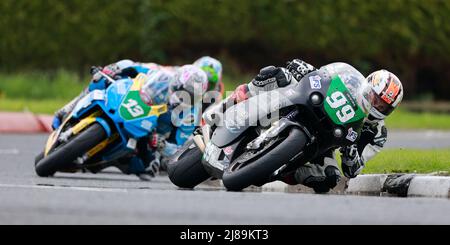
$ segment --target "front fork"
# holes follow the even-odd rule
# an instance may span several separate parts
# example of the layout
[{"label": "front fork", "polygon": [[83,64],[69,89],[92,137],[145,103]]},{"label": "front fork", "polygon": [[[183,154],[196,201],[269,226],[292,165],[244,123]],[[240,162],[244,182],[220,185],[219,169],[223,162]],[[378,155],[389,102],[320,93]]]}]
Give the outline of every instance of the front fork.
[{"label": "front fork", "polygon": [[56,131],[50,136],[45,149],[45,156],[48,156],[49,153],[57,143],[64,143],[68,141],[72,137],[80,133],[89,126],[96,122],[100,124],[105,130],[109,139],[111,136],[111,130],[108,124],[104,119],[100,117],[102,113],[101,111],[96,111],[87,117],[83,119],[74,126],[70,128],[63,132],[61,131],[65,124],[69,121],[70,117],[68,117],[60,127],[59,131]]}]

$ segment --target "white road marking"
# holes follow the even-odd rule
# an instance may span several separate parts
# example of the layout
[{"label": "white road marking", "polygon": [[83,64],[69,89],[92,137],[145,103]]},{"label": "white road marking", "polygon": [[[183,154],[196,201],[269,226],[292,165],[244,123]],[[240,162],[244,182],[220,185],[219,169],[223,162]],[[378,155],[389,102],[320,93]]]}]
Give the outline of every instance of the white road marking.
[{"label": "white road marking", "polygon": [[111,188],[105,188],[85,187],[76,187],[66,186],[68,187],[63,186],[59,186],[39,185],[24,185],[4,184],[0,184],[0,188],[12,188],[33,189],[43,189],[64,190],[71,190],[82,191],[101,192],[105,192],[122,193],[126,193],[129,191],[125,189]]},{"label": "white road marking", "polygon": [[17,149],[0,149],[0,155],[17,155],[21,152]]}]

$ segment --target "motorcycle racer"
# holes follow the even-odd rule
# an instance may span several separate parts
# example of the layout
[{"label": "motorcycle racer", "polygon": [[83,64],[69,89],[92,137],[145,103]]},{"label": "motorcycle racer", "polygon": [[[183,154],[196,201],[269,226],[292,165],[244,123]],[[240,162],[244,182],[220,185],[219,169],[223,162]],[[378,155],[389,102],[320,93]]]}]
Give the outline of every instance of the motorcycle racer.
[{"label": "motorcycle racer", "polygon": [[[342,160],[341,166],[344,175],[349,178],[355,178],[364,168],[367,162],[382,150],[387,139],[387,129],[383,120],[392,113],[402,100],[403,96],[403,87],[399,79],[391,72],[384,70],[380,70],[369,75],[366,79],[371,87],[371,91],[369,95],[370,102],[372,106],[368,117],[365,119],[363,128],[359,140],[350,146],[341,148]],[[248,84],[239,85],[231,97],[224,102],[225,106],[243,101],[253,96],[279,88],[292,86],[298,83],[303,77],[317,69],[311,65],[299,59],[296,59],[288,63],[286,67],[278,67],[270,66],[262,69],[258,75]],[[269,179],[268,182],[279,180],[291,185],[301,184],[312,188],[318,193],[324,193],[328,192],[336,186],[341,179],[341,175],[334,151],[330,151],[289,173],[282,175],[276,179]]]},{"label": "motorcycle racer", "polygon": [[128,60],[123,60],[116,63],[103,67],[94,67],[90,70],[93,77],[88,87],[75,99],[55,113],[52,128],[57,129],[63,120],[74,108],[79,100],[88,93],[94,90],[105,90],[111,83],[100,74],[101,72],[116,80],[127,77],[134,78],[140,73],[147,74],[150,79],[142,88],[140,93],[143,101],[150,104],[158,102],[158,104],[165,103],[169,104],[169,113],[162,114],[158,120],[158,127],[156,132],[148,137],[138,141],[136,154],[132,156],[121,159],[118,162],[106,164],[90,171],[98,172],[107,167],[113,165],[117,167],[125,174],[135,174],[143,180],[150,180],[159,170],[161,166],[161,160],[168,157],[176,151],[192,133],[194,129],[194,125],[179,124],[173,123],[170,116],[173,109],[179,106],[177,98],[177,92],[194,93],[194,88],[196,93],[202,96],[206,91],[208,81],[206,73],[194,65],[188,65],[175,69],[168,68],[164,69],[148,66]]}]

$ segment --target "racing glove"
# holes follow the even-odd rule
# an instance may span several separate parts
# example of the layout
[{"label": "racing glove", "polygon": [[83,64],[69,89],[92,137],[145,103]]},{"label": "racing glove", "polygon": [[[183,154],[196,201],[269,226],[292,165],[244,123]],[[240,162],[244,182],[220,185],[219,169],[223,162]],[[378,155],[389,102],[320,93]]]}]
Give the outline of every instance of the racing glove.
[{"label": "racing glove", "polygon": [[286,74],[285,69],[278,67],[273,66],[269,66],[260,70],[260,72],[251,82],[254,86],[259,87],[273,86],[280,87],[284,87],[290,84],[290,79]]},{"label": "racing glove", "polygon": [[372,145],[375,145],[381,148],[383,148],[385,144],[387,141],[388,130],[387,129],[384,125],[378,125],[376,128],[376,130],[371,131],[374,136],[373,137]]},{"label": "racing glove", "polygon": [[356,145],[351,145],[353,146],[349,146],[341,148],[342,158],[342,170],[344,174],[347,178],[354,178],[361,173],[365,166],[363,161],[362,161],[358,151],[358,149]]},{"label": "racing glove", "polygon": [[294,60],[287,63],[287,67],[286,67],[291,74],[292,72],[292,74],[297,81],[300,81],[303,77],[312,72],[316,70],[317,69],[313,66],[299,59],[294,59]]},{"label": "racing glove", "polygon": [[94,67],[96,66],[91,67],[91,68],[90,72],[93,77],[92,78],[92,83],[97,83],[105,79],[100,73],[101,72],[107,75],[113,79],[115,80],[119,80],[121,78],[120,73],[121,75],[122,71],[118,69],[112,69],[111,65],[109,66],[104,67],[106,68],[98,67]]},{"label": "racing glove", "polygon": [[134,78],[138,75],[138,71],[134,68],[134,64],[135,63],[130,60],[123,60],[116,63],[111,64],[104,67],[96,66],[91,67],[90,72],[93,77],[92,82],[96,83],[104,79],[100,73],[99,74],[100,71],[107,75],[115,80],[118,80],[124,77],[129,77]]}]

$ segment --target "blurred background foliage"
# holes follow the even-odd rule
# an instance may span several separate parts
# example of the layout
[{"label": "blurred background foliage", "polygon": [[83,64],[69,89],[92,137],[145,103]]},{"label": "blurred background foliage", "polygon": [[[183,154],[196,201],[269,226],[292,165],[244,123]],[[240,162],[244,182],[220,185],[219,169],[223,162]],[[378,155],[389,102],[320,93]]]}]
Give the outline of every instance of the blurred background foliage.
[{"label": "blurred background foliage", "polygon": [[[350,62],[365,74],[380,68],[385,68],[399,75],[405,85],[406,99],[450,100],[450,1],[440,0],[374,0],[370,1],[350,0],[307,0],[303,1],[287,0],[135,0],[0,0],[0,72],[7,75],[0,76],[0,90],[4,89],[9,74],[16,73],[44,72],[51,78],[62,76],[66,79],[71,76],[63,73],[61,69],[74,73],[78,79],[88,75],[88,66],[109,64],[120,59],[129,58],[137,61],[156,62],[166,64],[190,63],[203,54],[216,56],[224,61],[225,71],[230,81],[256,73],[259,68],[268,65],[284,65],[287,60],[299,57],[317,66],[336,61]],[[34,91],[34,97],[39,98],[41,91]]]}]

